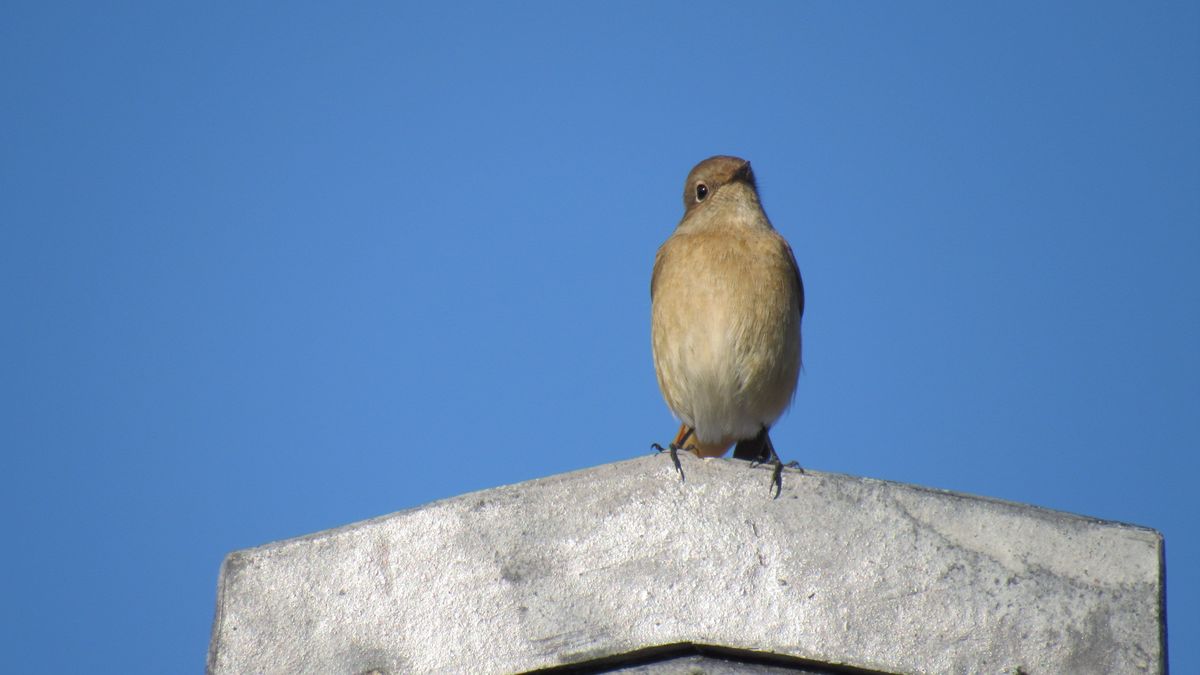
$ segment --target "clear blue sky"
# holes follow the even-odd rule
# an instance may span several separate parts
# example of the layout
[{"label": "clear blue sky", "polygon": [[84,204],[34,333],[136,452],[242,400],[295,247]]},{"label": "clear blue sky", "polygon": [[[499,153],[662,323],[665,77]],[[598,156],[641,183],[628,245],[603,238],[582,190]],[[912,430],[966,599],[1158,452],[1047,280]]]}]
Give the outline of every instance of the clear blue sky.
[{"label": "clear blue sky", "polygon": [[428,7],[426,3],[8,3],[0,11],[0,442],[3,448],[3,652],[12,672],[199,673],[204,663],[220,562],[226,553],[477,490],[643,455],[676,430],[655,383],[649,348],[649,278],[654,252],[680,218],[682,181],[694,162],[717,153],[752,159],[768,214],[793,245],[807,285],[806,368],[794,406],[772,434],[782,455],[808,467],[962,491],[1154,527],[1167,536],[1172,669],[1200,673],[1200,509],[1196,502],[1200,446],[1200,6],[1195,3],[834,3],[559,3]]}]

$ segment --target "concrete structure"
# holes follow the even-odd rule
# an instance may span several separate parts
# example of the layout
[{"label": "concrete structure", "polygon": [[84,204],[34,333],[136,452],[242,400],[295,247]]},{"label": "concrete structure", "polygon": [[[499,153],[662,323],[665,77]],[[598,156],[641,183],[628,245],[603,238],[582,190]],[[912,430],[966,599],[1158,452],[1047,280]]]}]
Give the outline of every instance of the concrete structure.
[{"label": "concrete structure", "polygon": [[222,567],[208,668],[210,673],[503,673],[547,669],[551,672],[752,672],[1023,673],[1028,674],[1165,672],[1163,540],[1154,530],[954,493],[834,474],[786,472],[782,496],[773,501],[767,492],[770,469],[735,460],[699,460],[681,453],[687,481],[681,482],[666,456],[651,456],[461,496],[321,533],[230,554]]}]

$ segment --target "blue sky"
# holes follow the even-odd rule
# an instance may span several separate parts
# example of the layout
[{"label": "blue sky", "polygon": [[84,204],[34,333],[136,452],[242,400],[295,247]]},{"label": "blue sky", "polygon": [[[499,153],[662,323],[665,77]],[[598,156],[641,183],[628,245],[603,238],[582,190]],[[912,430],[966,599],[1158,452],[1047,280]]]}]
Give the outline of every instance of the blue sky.
[{"label": "blue sky", "polygon": [[419,505],[438,498],[639,456],[676,430],[655,383],[649,347],[649,278],[654,252],[680,218],[682,182],[693,163],[716,153],[752,159],[768,214],[793,246],[806,282],[805,369],[794,405],[772,434],[782,455],[807,467],[962,491],[1154,527],[1167,536],[1172,669],[1200,673],[1200,555],[1195,498],[1200,432],[1200,13],[1197,3],[758,3],[524,3],[519,6],[359,4],[6,3],[0,11],[0,348],[0,438],[5,466],[0,511],[8,543],[0,569],[10,585],[0,634],[12,672],[199,672],[204,665],[220,561],[227,552]]}]

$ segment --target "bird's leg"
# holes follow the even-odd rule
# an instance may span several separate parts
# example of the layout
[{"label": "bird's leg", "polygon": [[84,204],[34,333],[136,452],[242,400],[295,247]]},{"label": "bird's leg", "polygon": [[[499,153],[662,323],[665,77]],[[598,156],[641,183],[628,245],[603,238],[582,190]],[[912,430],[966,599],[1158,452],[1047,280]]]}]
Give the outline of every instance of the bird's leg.
[{"label": "bird's leg", "polygon": [[765,426],[755,438],[737,442],[734,452],[734,458],[749,460],[754,465],[769,463],[773,465],[773,471],[770,484],[774,489],[774,498],[778,498],[782,489],[782,471],[784,467],[795,468],[804,473],[798,462],[794,461],[783,463],[776,452],[768,434],[768,430]]},{"label": "bird's leg", "polygon": [[660,453],[665,451],[669,453],[675,467],[681,477],[681,481],[685,480],[678,454],[680,449],[694,449],[694,446],[688,446],[685,448],[684,445],[694,433],[693,429],[684,424],[680,428],[675,439],[669,444],[668,448],[664,448],[660,445],[656,443],[652,443],[651,447]]},{"label": "bird's leg", "polygon": [[766,439],[766,444],[770,454],[770,461],[774,466],[771,481],[775,489],[775,493],[773,498],[777,499],[781,493],[782,487],[782,471],[785,466],[791,468],[798,469],[801,473],[805,472],[798,462],[793,460],[786,463],[782,462],[775,450],[768,436]]}]

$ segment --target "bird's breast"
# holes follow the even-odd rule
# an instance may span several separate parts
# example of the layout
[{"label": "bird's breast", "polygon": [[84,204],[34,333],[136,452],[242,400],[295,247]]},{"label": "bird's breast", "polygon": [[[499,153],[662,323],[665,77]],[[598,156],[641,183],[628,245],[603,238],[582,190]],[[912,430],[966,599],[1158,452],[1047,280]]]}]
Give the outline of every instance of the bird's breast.
[{"label": "bird's breast", "polygon": [[771,424],[791,400],[800,363],[799,307],[797,283],[785,242],[772,230],[743,234],[726,232],[674,234],[663,246],[655,279],[652,313],[653,346],[660,384],[671,408],[693,427],[704,422],[699,417],[724,417],[733,426],[750,423],[733,419],[745,416],[770,418],[757,424]]}]

